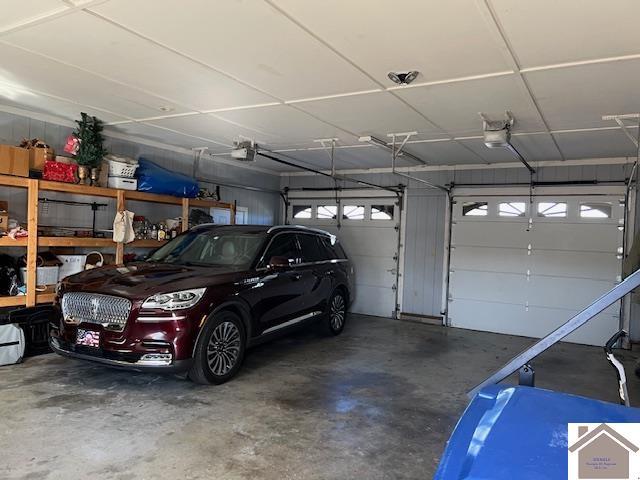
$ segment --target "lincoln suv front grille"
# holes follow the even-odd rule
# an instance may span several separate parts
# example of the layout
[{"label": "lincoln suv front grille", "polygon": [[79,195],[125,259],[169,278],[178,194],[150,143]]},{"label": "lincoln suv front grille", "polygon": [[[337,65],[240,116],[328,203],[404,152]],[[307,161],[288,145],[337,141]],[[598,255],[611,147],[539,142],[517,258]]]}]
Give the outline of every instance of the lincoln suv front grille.
[{"label": "lincoln suv front grille", "polygon": [[65,321],[72,323],[88,322],[102,325],[109,330],[122,331],[125,326],[130,313],[132,304],[128,299],[114,296],[98,294],[77,292],[69,292],[62,295],[62,310]]}]

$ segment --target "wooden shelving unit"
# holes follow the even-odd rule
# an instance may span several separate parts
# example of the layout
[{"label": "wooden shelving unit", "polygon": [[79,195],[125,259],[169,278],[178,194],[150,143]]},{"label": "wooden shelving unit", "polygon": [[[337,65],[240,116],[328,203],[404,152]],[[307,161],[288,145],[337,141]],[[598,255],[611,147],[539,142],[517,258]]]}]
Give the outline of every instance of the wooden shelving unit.
[{"label": "wooden shelving unit", "polygon": [[109,238],[63,237],[38,237],[38,201],[39,191],[51,191],[71,194],[115,198],[117,211],[125,211],[127,201],[138,201],[181,206],[182,210],[182,231],[188,229],[189,209],[193,207],[206,208],[221,208],[230,210],[231,223],[235,223],[235,206],[231,203],[202,199],[189,199],[151,193],[55,182],[4,175],[0,175],[0,186],[23,188],[27,189],[27,223],[28,237],[12,240],[7,237],[0,237],[0,247],[21,247],[27,249],[27,296],[0,296],[0,307],[31,306],[41,303],[51,303],[55,295],[53,289],[42,292],[36,292],[36,264],[38,247],[56,247],[115,248],[116,263],[123,263],[124,248],[158,248],[167,241],[147,240],[136,240],[128,244],[115,243]]}]

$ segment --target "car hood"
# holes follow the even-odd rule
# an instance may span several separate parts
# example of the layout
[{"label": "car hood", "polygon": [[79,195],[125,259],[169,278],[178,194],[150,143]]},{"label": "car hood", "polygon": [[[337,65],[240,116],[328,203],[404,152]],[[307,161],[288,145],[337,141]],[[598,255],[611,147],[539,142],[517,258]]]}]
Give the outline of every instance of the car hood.
[{"label": "car hood", "polygon": [[587,398],[530,387],[510,386],[490,386],[480,391],[473,399],[462,416],[449,440],[434,479],[439,480],[503,479],[538,480],[567,478],[568,454],[568,423],[615,423],[640,422],[640,408],[631,408]]},{"label": "car hood", "polygon": [[144,298],[157,293],[164,293],[192,288],[207,287],[232,282],[243,276],[244,271],[232,266],[214,266],[202,267],[146,262],[137,262],[125,265],[111,265],[82,272],[66,278],[63,282],[63,291],[82,291],[127,297],[133,300]]}]

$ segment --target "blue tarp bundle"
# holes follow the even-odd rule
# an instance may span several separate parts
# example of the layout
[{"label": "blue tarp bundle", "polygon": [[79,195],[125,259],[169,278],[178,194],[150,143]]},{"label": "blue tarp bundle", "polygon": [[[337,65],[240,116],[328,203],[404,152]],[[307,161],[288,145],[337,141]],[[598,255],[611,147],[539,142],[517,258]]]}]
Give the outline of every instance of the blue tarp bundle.
[{"label": "blue tarp bundle", "polygon": [[138,158],[139,165],[136,171],[136,176],[138,180],[137,190],[145,192],[170,195],[178,197],[182,197],[193,198],[197,197],[199,189],[197,181],[195,179],[183,174],[173,172],[143,158]]}]

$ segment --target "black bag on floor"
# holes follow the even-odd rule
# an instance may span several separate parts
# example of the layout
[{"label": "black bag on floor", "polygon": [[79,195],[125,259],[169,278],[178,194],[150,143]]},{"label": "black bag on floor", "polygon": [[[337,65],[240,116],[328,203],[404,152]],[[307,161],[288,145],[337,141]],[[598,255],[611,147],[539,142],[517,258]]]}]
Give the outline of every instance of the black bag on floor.
[{"label": "black bag on floor", "polygon": [[36,307],[23,308],[10,312],[6,322],[20,326],[24,332],[25,338],[25,356],[29,357],[51,352],[48,342],[49,334],[49,322],[53,319],[54,310],[52,306],[48,305],[34,306]]},{"label": "black bag on floor", "polygon": [[18,288],[19,284],[18,271],[15,258],[5,254],[0,254],[0,296],[14,296],[18,294]]}]

